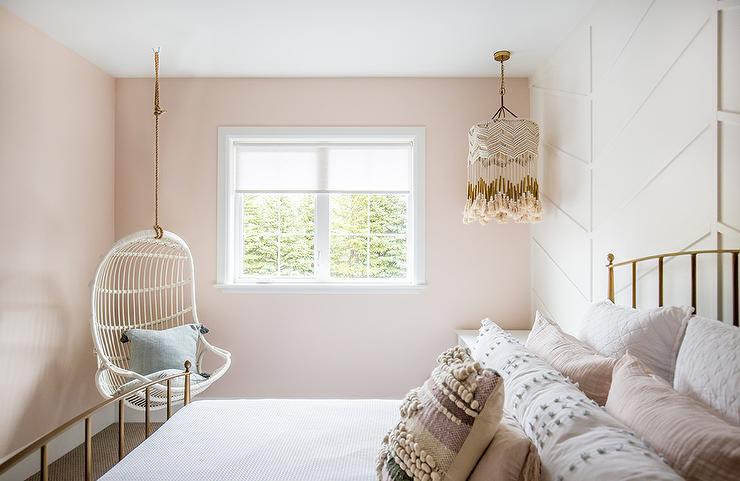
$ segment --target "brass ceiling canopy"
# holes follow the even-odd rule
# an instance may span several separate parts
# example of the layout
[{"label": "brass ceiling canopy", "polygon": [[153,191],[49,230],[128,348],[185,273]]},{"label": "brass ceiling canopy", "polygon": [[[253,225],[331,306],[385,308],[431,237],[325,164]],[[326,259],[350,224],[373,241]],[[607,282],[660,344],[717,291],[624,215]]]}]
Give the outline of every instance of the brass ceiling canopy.
[{"label": "brass ceiling canopy", "polygon": [[498,62],[503,62],[509,60],[511,56],[511,52],[507,50],[498,50],[500,51],[496,51],[493,55],[494,60]]}]

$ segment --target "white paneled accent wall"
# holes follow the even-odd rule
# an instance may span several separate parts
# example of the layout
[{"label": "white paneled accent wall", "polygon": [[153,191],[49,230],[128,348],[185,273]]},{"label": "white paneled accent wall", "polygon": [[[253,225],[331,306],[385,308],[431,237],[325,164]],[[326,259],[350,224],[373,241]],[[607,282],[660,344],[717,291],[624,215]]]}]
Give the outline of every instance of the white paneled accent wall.
[{"label": "white paneled accent wall", "polygon": [[[532,228],[532,308],[543,310],[571,332],[579,331],[581,315],[591,301],[606,298],[606,255],[612,251],[618,260],[692,248],[727,248],[740,246],[740,0],[612,0],[600,2],[575,31],[563,42],[547,64],[542,66],[531,81],[531,114],[541,127],[540,179],[545,210],[544,220]],[[698,313],[730,321],[729,256],[725,262],[699,258]],[[666,262],[665,303],[690,304],[690,264],[680,259]],[[657,267],[646,264],[638,273],[638,306],[657,305]],[[617,272],[617,300],[629,305],[631,275],[629,271]]]}]

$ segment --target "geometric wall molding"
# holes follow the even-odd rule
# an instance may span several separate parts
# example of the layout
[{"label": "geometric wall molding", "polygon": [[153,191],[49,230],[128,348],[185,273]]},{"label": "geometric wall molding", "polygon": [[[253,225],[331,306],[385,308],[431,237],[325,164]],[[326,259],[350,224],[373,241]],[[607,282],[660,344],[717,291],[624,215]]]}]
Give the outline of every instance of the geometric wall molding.
[{"label": "geometric wall molding", "polygon": [[591,142],[579,133],[591,127],[591,102],[588,96],[565,94],[555,91],[543,90],[542,101],[542,123],[548,127],[543,130],[542,142],[586,163],[591,163]]},{"label": "geometric wall molding", "polygon": [[[532,227],[532,309],[544,309],[570,333],[578,332],[580,316],[591,301],[605,297],[606,278],[605,253],[614,252],[618,259],[691,248],[740,247],[740,104],[740,58],[735,47],[740,44],[740,1],[718,2],[711,0],[680,1],[656,0],[600,2],[531,80],[531,116],[541,127],[541,187],[546,210],[541,223]],[[728,275],[720,262],[702,260],[698,271],[705,284],[699,294],[700,311],[727,319],[727,301],[717,294],[719,282]],[[680,303],[687,290],[681,259],[666,265],[666,285],[672,302]],[[655,270],[648,265],[638,278],[638,293],[649,306],[655,290]],[[574,59],[585,64],[560,66],[555,59]],[[624,287],[629,279],[617,279],[617,287]]]},{"label": "geometric wall molding", "polygon": [[532,269],[538,274],[532,278],[533,298],[537,297],[550,315],[555,319],[568,331],[573,332],[577,330],[579,321],[583,313],[589,304],[589,298],[585,297],[576,289],[571,281],[562,271],[548,254],[538,243],[532,241],[532,256],[531,261]]},{"label": "geometric wall molding", "polygon": [[544,145],[540,152],[541,184],[543,195],[587,232],[591,230],[591,187],[590,182],[591,170],[589,165],[576,158],[548,145]]},{"label": "geometric wall molding", "polygon": [[719,123],[719,140],[720,150],[719,154],[720,188],[722,192],[719,217],[721,222],[740,231],[740,124],[726,123]]},{"label": "geometric wall molding", "polygon": [[[690,44],[716,9],[716,3],[710,0],[692,0],[675,2],[675,0],[656,0],[651,5],[639,24],[621,50],[619,56],[599,87],[594,93],[594,127],[593,134],[594,152],[600,153],[632,119],[642,103],[654,94],[654,90],[661,80],[684,55],[684,51]],[[598,35],[602,26],[591,21],[591,26],[594,36]],[[617,10],[614,15],[622,16]]]},{"label": "geometric wall molding", "polygon": [[[603,176],[595,170],[593,177],[594,193],[594,230],[599,230],[613,224],[615,218],[621,218],[625,222],[630,222],[629,218],[641,220],[645,228],[654,225],[656,219],[643,213],[662,209],[667,211],[662,219],[671,218],[678,211],[682,211],[681,218],[690,225],[697,221],[706,222],[708,210],[714,199],[711,197],[716,190],[716,157],[706,155],[715,148],[714,130],[707,124],[696,137],[691,137],[687,146],[665,164],[657,166],[660,170],[649,169],[647,158],[641,168],[633,170],[632,178],[625,175]],[[604,201],[602,196],[619,203],[611,207],[608,216],[600,203]],[[685,220],[690,215],[697,215],[696,219],[692,218]]]},{"label": "geometric wall molding", "polygon": [[592,13],[591,23],[598,25],[599,29],[595,32],[591,31],[591,54],[590,59],[592,74],[592,90],[598,90],[602,85],[609,71],[613,68],[616,61],[620,56],[625,46],[643,20],[654,0],[612,0],[607,2],[600,8],[595,9]]},{"label": "geometric wall molding", "polygon": [[539,245],[551,258],[556,265],[576,288],[586,299],[590,299],[591,291],[591,265],[588,258],[582,254],[589,251],[591,244],[589,232],[579,225],[563,211],[552,204],[547,198],[543,196],[543,209],[548,213],[548,221],[536,223],[532,226],[534,237]]},{"label": "geometric wall molding", "polygon": [[[740,1],[733,4],[727,4],[729,8],[720,10],[718,19],[719,25],[720,45],[729,46],[734,46],[732,53],[725,51],[721,52],[719,67],[720,72],[719,109],[724,111],[740,113],[740,91],[737,87],[740,83],[740,68],[738,68],[738,61],[737,47],[740,43],[740,7]],[[720,2],[721,7],[726,3]]]}]

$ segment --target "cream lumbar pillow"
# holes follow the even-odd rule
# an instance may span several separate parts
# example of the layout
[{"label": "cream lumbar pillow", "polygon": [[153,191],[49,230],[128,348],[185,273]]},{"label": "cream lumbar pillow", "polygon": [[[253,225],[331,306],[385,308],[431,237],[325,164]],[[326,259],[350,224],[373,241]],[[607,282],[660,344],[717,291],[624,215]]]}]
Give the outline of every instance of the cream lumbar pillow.
[{"label": "cream lumbar pillow", "polygon": [[400,409],[401,420],[384,438],[378,458],[377,475],[380,481],[465,481],[492,440],[502,418],[504,396],[503,381],[495,371],[483,368],[471,358],[469,350],[460,346],[455,346],[442,353],[438,359],[438,365],[424,384],[408,393]]},{"label": "cream lumbar pillow", "polygon": [[534,324],[525,345],[526,348],[546,361],[554,368],[578,384],[580,388],[587,396],[603,406],[606,402],[611,382],[612,372],[617,360],[600,354],[594,349],[576,338],[562,331],[559,326],[537,311]]},{"label": "cream lumbar pillow", "polygon": [[736,481],[740,473],[740,427],[729,423],[715,415],[703,404],[674,390],[665,380],[653,374],[643,362],[628,353],[620,359],[615,367],[611,388],[606,405],[607,411],[632,429],[662,455],[675,470],[688,481]]}]

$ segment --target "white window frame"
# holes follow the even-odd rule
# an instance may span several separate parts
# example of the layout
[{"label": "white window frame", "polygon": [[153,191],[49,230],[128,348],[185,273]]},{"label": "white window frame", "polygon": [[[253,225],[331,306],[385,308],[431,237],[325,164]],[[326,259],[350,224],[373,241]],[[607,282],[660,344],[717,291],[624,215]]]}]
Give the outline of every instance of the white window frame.
[{"label": "white window frame", "polygon": [[[229,292],[281,293],[398,293],[421,290],[425,285],[425,129],[421,127],[219,127],[218,132],[218,219],[217,252],[217,287]],[[407,237],[410,269],[408,280],[358,279],[339,280],[328,282],[286,279],[263,281],[246,281],[235,272],[237,251],[235,226],[241,226],[241,206],[236,205],[235,180],[236,161],[235,146],[241,142],[294,142],[302,140],[309,141],[377,142],[384,140],[410,142],[412,146],[412,169],[409,208],[409,220]],[[317,219],[316,242],[321,245],[320,235],[328,235],[328,226],[317,226],[321,219]],[[328,195],[317,195],[317,202],[328,202]],[[329,262],[323,262],[325,268]],[[325,238],[323,244],[328,242]]]}]

